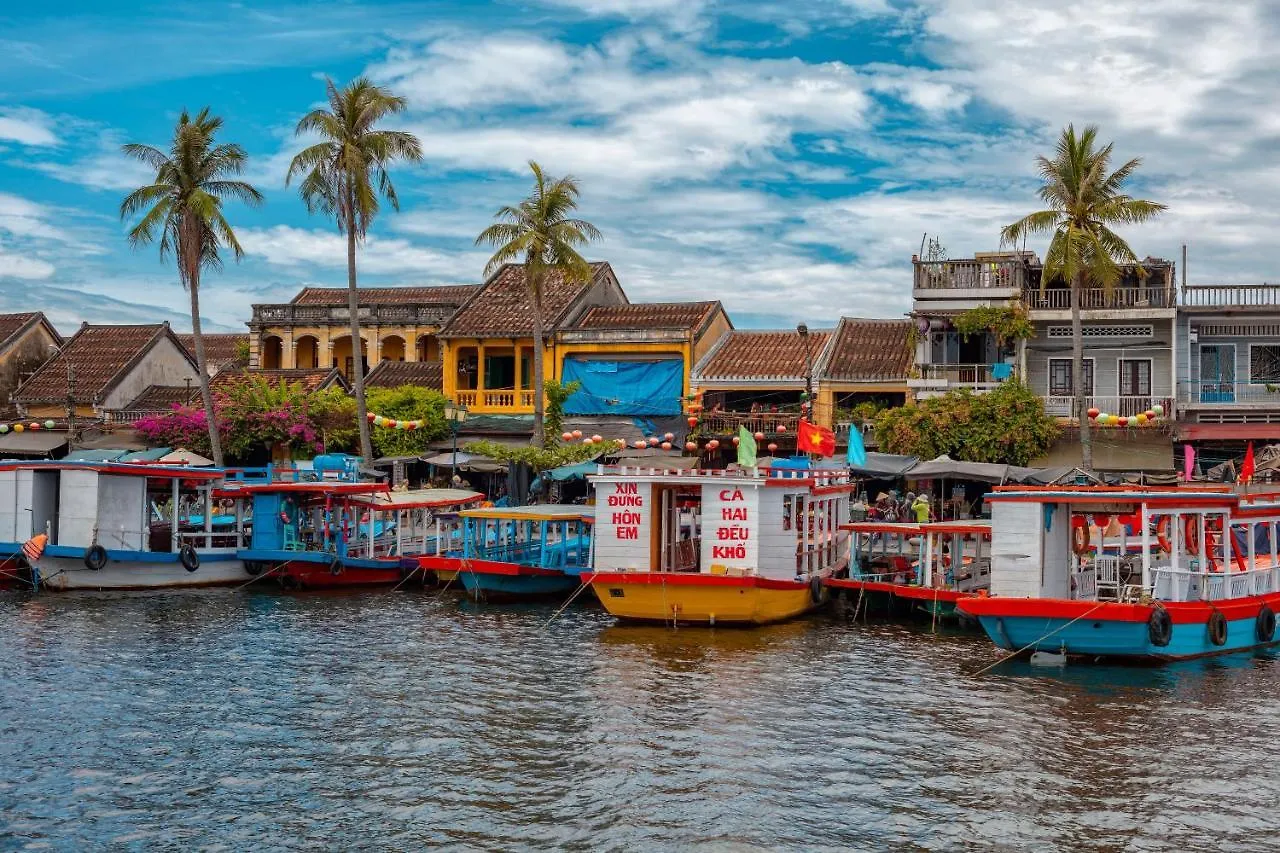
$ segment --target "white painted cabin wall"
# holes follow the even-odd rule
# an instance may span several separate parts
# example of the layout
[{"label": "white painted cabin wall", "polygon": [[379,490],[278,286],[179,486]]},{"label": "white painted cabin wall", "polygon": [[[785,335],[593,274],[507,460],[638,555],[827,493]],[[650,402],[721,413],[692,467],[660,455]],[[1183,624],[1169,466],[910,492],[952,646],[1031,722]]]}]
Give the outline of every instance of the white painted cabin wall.
[{"label": "white painted cabin wall", "polygon": [[[717,567],[722,566],[729,572],[749,573],[755,571],[767,575],[768,568],[761,565],[758,534],[764,518],[761,513],[761,488],[758,482],[724,483],[703,483],[702,492],[702,519],[701,564],[703,571],[721,572]],[[746,520],[730,518],[739,510],[745,510]],[[743,556],[728,556],[727,551],[737,552],[738,547],[742,549]],[[781,526],[781,513],[779,507],[777,525]]]},{"label": "white painted cabin wall", "polygon": [[58,496],[59,476],[57,471],[35,471],[32,482],[31,505],[32,510],[31,527],[31,535],[45,533],[47,528],[51,533],[51,541],[56,540],[57,526]]},{"label": "white painted cabin wall", "polygon": [[1071,552],[1070,511],[1069,504],[1056,504],[1052,512],[1048,531],[1044,531],[1044,514],[1043,505],[1032,504],[1040,514],[1039,526],[1043,543],[1043,563],[1041,597],[1060,598],[1070,598]]},{"label": "white painted cabin wall", "polygon": [[[594,483],[596,499],[594,533],[595,568],[600,571],[623,569],[638,570],[650,570],[652,566],[651,544],[654,519],[654,488],[652,483],[634,481],[627,478],[595,478]],[[638,522],[619,523],[632,514],[638,516]],[[633,486],[637,489],[635,495],[629,492]]]},{"label": "white painted cabin wall", "polygon": [[18,500],[16,483],[19,472],[14,470],[0,471],[0,541],[7,542],[18,541],[16,529]]},{"label": "white painted cabin wall", "polygon": [[795,578],[798,533],[793,524],[793,529],[783,529],[785,500],[802,492],[783,488],[766,488],[761,490],[758,530],[759,534],[758,557],[760,574],[766,577],[791,580]]},{"label": "white painted cabin wall", "polygon": [[97,472],[90,470],[65,470],[60,473],[60,486],[61,498],[58,519],[58,537],[55,544],[67,546],[87,548],[94,544],[94,530],[97,524],[98,497]]},{"label": "white painted cabin wall", "polygon": [[1018,503],[1006,501],[992,501],[992,551],[991,594],[995,596],[1018,597],[1039,597],[1042,588],[1043,520],[1041,505],[1036,503]]},{"label": "white painted cabin wall", "polygon": [[18,471],[15,493],[15,514],[14,537],[11,541],[20,541],[25,542],[32,534],[32,507],[34,471],[29,469]]},{"label": "white painted cabin wall", "polygon": [[102,475],[99,480],[98,531],[100,544],[109,549],[144,550],[144,525],[146,501],[146,479],[142,477],[133,477]]}]

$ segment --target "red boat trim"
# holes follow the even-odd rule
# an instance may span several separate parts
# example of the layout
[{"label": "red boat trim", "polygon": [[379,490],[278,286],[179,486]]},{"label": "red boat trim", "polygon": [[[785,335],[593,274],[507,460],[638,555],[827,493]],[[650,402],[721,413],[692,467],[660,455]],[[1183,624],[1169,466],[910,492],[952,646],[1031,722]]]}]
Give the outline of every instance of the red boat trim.
[{"label": "red boat trim", "polygon": [[560,576],[566,573],[560,570],[520,565],[503,562],[452,557],[419,556],[419,564],[422,569],[453,571],[506,576]]},{"label": "red boat trim", "polygon": [[[956,605],[964,613],[974,616],[1042,618],[1047,619],[1076,619],[1088,614],[1087,618],[1095,621],[1144,622],[1148,620],[1156,605],[1090,601],[1086,600],[1013,598],[1012,597],[966,597]],[[1280,591],[1269,595],[1212,602],[1167,602],[1161,603],[1174,624],[1201,624],[1207,622],[1212,612],[1219,611],[1229,621],[1256,617],[1264,603],[1274,610],[1280,607]]]},{"label": "red boat trim", "polygon": [[907,599],[954,602],[964,598],[976,597],[976,593],[914,585],[862,580],[850,578],[832,578],[823,581],[828,587],[890,594]]},{"label": "red boat trim", "polygon": [[605,572],[583,573],[581,577],[584,583],[612,585],[649,585],[727,587],[742,587],[775,590],[799,590],[807,588],[808,582],[750,576],[711,575],[702,573],[642,572]]}]

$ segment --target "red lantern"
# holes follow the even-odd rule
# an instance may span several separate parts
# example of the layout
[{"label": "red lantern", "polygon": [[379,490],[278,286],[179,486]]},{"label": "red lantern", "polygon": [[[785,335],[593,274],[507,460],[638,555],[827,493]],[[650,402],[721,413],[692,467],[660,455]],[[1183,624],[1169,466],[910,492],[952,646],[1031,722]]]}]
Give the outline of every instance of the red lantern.
[{"label": "red lantern", "polygon": [[574,437],[572,433],[568,431],[566,431],[561,435],[562,441],[567,442],[571,441]]},{"label": "red lantern", "polygon": [[394,419],[387,421],[386,426],[389,428],[393,429],[397,428],[398,421]]},{"label": "red lantern", "polygon": [[712,439],[706,445],[709,450],[714,450],[718,448],[720,443],[717,439]]},{"label": "red lantern", "polygon": [[1144,413],[1148,421],[1154,421],[1157,417],[1154,410],[1149,409]]},{"label": "red lantern", "polygon": [[696,426],[699,420],[695,417],[689,417],[687,420],[689,428],[692,428]]},{"label": "red lantern", "polygon": [[571,432],[574,439],[579,439],[583,437],[583,434],[581,430],[575,430]]},{"label": "red lantern", "polygon": [[777,433],[782,434],[786,433],[786,429],[785,425],[779,424],[777,427]]},{"label": "red lantern", "polygon": [[674,433],[668,432],[664,434],[663,439],[668,442],[673,442],[675,439]]},{"label": "red lantern", "polygon": [[1121,427],[1127,427],[1129,421],[1128,417],[1121,416],[1116,420],[1117,425]]},{"label": "red lantern", "polygon": [[37,430],[41,429],[41,425],[37,422],[33,422],[29,424],[29,429],[33,430]]},{"label": "red lantern", "polygon": [[591,437],[593,443],[602,443],[603,439],[601,435],[596,434]]},{"label": "red lantern", "polygon": [[405,429],[410,431],[414,430],[418,427],[419,421],[406,421],[405,424]]},{"label": "red lantern", "polygon": [[662,450],[667,451],[671,451],[672,447],[671,441],[670,443],[665,441],[660,445]]},{"label": "red lantern", "polygon": [[377,416],[371,412],[366,415],[368,421],[373,422]]},{"label": "red lantern", "polygon": [[1096,408],[1090,408],[1087,412],[1088,418],[1092,420],[1097,418],[1100,413],[1100,410]]},{"label": "red lantern", "polygon": [[765,436],[763,432],[755,432],[754,434],[754,438],[758,443],[764,440]]},{"label": "red lantern", "polygon": [[696,442],[690,441],[685,443],[685,450],[689,452],[693,452],[697,450],[697,446]]},{"label": "red lantern", "polygon": [[633,445],[637,449],[643,449],[647,447],[647,443],[643,440],[636,440]]},{"label": "red lantern", "polygon": [[771,454],[776,452],[778,449],[778,445],[775,443],[769,443],[767,448]]}]

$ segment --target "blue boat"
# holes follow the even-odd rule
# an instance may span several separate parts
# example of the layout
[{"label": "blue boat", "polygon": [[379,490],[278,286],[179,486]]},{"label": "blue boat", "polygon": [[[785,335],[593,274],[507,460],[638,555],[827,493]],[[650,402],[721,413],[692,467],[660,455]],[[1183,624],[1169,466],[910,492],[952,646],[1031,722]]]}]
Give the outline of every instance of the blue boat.
[{"label": "blue boat", "polygon": [[990,595],[957,601],[959,611],[976,618],[996,645],[1013,652],[1047,651],[1079,656],[1161,662],[1250,650],[1277,643],[1276,612],[1280,606],[1280,494],[1268,492],[1248,496],[1225,488],[1090,487],[1001,487],[987,497],[992,506],[992,558]]},{"label": "blue boat", "polygon": [[536,505],[520,507],[470,509],[458,513],[462,523],[461,547],[453,547],[440,554],[420,557],[419,562],[424,569],[443,575],[453,574],[469,594],[478,599],[515,599],[559,595],[572,591],[581,585],[580,575],[590,567],[592,514],[582,506]]}]

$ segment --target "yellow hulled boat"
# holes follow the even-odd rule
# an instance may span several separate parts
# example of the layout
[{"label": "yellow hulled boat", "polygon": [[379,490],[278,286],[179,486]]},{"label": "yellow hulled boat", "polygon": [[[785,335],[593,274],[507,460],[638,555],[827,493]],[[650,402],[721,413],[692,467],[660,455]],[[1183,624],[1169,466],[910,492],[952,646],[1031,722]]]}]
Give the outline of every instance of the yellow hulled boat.
[{"label": "yellow hulled boat", "polygon": [[822,604],[827,594],[822,582],[848,565],[848,534],[840,529],[852,488],[846,472],[801,470],[668,471],[660,468],[603,468],[591,477],[596,493],[593,573],[583,575],[607,610],[620,619],[671,623],[760,625],[794,618]]}]

